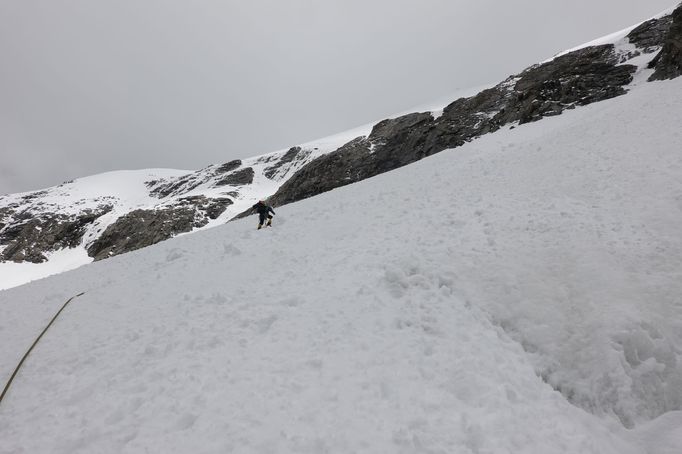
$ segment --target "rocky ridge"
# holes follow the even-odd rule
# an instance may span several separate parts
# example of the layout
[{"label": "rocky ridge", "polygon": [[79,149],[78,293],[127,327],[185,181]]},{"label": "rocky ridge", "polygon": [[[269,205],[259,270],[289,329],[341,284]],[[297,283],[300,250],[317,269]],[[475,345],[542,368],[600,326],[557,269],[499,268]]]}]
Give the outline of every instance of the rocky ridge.
[{"label": "rocky ridge", "polygon": [[439,118],[429,112],[413,113],[377,123],[367,137],[359,137],[331,153],[321,156],[302,168],[291,178],[285,182],[269,200],[272,205],[277,206],[293,202],[403,166],[444,150],[458,147],[484,134],[494,132],[503,127],[514,127],[560,114],[564,111],[626,94],[634,75],[643,68],[629,62],[639,58],[650,56],[649,66],[656,69],[650,80],[678,77],[682,72],[682,5],[670,15],[647,21],[636,27],[620,42],[586,47],[559,56],[547,62],[533,66],[493,87],[471,97],[459,99],[447,106]]},{"label": "rocky ridge", "polygon": [[[138,195],[132,203],[121,196],[103,193],[92,196],[79,197],[80,181],[67,182],[54,188],[28,193],[0,197],[0,262],[21,262],[42,263],[47,261],[51,253],[67,248],[83,247],[92,259],[99,260],[154,244],[176,235],[226,221],[252,202],[254,198],[260,197],[259,188],[273,185],[307,162],[312,152],[296,148],[243,161],[237,160],[188,173],[177,172],[159,177],[138,178],[132,182],[121,176],[121,186],[133,184]],[[259,180],[260,184],[255,188],[254,180]]]},{"label": "rocky ridge", "polygon": [[655,70],[654,74],[649,78],[650,81],[672,79],[682,75],[682,6],[680,6],[672,13],[669,27],[665,34],[661,51],[650,63],[650,67]]}]

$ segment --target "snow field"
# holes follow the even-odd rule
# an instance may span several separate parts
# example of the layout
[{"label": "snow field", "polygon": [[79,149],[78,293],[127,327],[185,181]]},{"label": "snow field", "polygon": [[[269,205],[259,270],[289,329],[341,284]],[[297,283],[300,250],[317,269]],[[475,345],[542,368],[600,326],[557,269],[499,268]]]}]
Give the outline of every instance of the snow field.
[{"label": "snow field", "polygon": [[28,282],[77,268],[92,261],[84,248],[74,248],[72,249],[63,249],[49,254],[48,261],[42,264],[28,263],[0,262],[0,275],[2,275],[2,281],[0,284],[0,290],[17,286],[22,285]]},{"label": "snow field", "polygon": [[[396,256],[383,265],[381,250],[370,250],[349,260],[344,256],[346,241],[322,247],[311,261],[309,247],[296,252],[277,248],[286,236],[296,235],[290,221],[260,239],[250,232],[240,241],[224,241],[201,251],[203,269],[216,271],[188,279],[187,271],[199,257],[192,246],[161,251],[145,263],[151,273],[141,279],[132,272],[80,298],[60,326],[61,336],[54,335],[41,353],[42,365],[22,375],[21,389],[32,389],[29,407],[14,417],[26,417],[7,438],[21,441],[7,452],[30,452],[143,452],[149,448],[169,452],[448,452],[451,448],[504,452],[505,447],[560,453],[565,446],[584,452],[603,452],[604,440],[613,437],[601,432],[595,441],[585,435],[590,420],[539,380],[520,348],[474,308],[468,307],[452,293],[452,277],[437,271],[441,266],[409,257],[401,263]],[[36,443],[31,421],[42,408],[52,409],[40,425],[51,435]],[[271,250],[243,263],[244,247],[255,240]],[[488,433],[502,431],[509,437],[489,440]],[[236,284],[220,283],[222,270]],[[557,419],[556,406],[568,413]],[[19,409],[10,404],[7,408],[10,414]],[[276,264],[277,257],[285,256],[285,263]],[[355,235],[349,230],[341,241]]]},{"label": "snow field", "polygon": [[482,138],[466,146],[374,178],[278,209],[273,228],[256,232],[254,217],[189,235],[0,293],[0,379],[4,380],[45,323],[69,296],[86,290],[61,317],[34,352],[0,408],[0,453],[196,452],[207,453],[625,453],[672,454],[681,444],[682,248],[679,227],[682,216],[682,137],[678,126],[682,80],[641,85],[626,96]]},{"label": "snow field", "polygon": [[[216,219],[209,219],[205,226],[180,235],[185,235],[224,224],[228,220],[251,207],[256,201],[274,194],[283,183],[301,167],[317,157],[334,151],[357,137],[369,135],[377,121],[324,138],[307,142],[299,145],[309,155],[295,165],[281,171],[272,179],[266,177],[264,171],[288,152],[289,148],[242,160],[241,168],[250,167],[254,169],[254,180],[252,184],[240,186],[214,186],[216,178],[212,177],[212,165],[199,171],[164,169],[152,169],[113,171],[82,178],[43,190],[38,203],[29,208],[34,212],[58,212],[62,214],[77,214],[88,208],[95,210],[102,205],[109,204],[113,207],[112,211],[97,219],[87,230],[80,246],[72,249],[64,249],[47,254],[48,261],[42,264],[5,262],[0,264],[0,290],[13,287],[79,267],[93,261],[87,254],[86,248],[110,225],[120,217],[136,209],[149,209],[160,208],[169,203],[177,202],[178,198],[196,196],[223,197],[230,192],[236,192],[237,196],[231,195],[234,203],[227,207],[226,211]],[[155,180],[181,177],[191,173],[204,182],[193,189],[179,196],[160,199],[152,196],[146,183]],[[416,111],[431,111],[434,116],[440,116],[444,108],[457,98],[474,95],[489,86],[455,90],[448,96],[395,115],[395,117]],[[20,193],[0,197],[0,207],[14,203],[22,203],[22,197],[32,193]]]}]

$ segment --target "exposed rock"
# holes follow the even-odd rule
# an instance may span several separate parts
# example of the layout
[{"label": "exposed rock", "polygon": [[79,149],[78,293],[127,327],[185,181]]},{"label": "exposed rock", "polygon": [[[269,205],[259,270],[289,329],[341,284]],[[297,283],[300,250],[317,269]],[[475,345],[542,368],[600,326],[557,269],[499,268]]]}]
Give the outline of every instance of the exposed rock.
[{"label": "exposed rock", "polygon": [[258,158],[256,162],[258,164],[266,164],[278,160],[278,155],[276,154],[268,154]]},{"label": "exposed rock", "polygon": [[194,172],[180,177],[167,180],[157,180],[148,183],[154,183],[151,187],[150,195],[155,197],[162,198],[184,194],[194,189],[203,183],[204,181],[199,172]]},{"label": "exposed rock", "polygon": [[187,203],[195,205],[200,205],[206,202],[208,199],[206,196],[202,195],[198,195],[194,196],[190,196],[181,198],[178,200],[183,203]]},{"label": "exposed rock", "polygon": [[425,144],[429,131],[433,128],[435,123],[431,113],[413,113],[396,118],[384,120],[375,125],[367,139],[370,143],[371,159],[371,166],[361,166],[360,174],[370,176],[390,170],[420,159],[425,151]]},{"label": "exposed rock", "polygon": [[197,226],[195,220],[196,210],[191,206],[181,206],[162,209],[150,210],[135,210],[119,218],[104,231],[87,249],[89,255],[96,260],[100,260],[112,256],[131,251],[154,244],[167,239],[179,233],[187,232]]},{"label": "exposed rock", "polygon": [[98,260],[145,247],[170,238],[175,235],[205,226],[211,220],[217,219],[233,202],[230,198],[210,198],[202,195],[179,198],[177,204],[156,209],[136,210],[120,217],[103,232],[88,248],[88,254]]},{"label": "exposed rock", "polygon": [[619,62],[615,56],[613,44],[585,48],[557,58],[545,64],[531,68],[521,73],[520,78],[515,87],[517,95],[495,119],[501,124],[517,121],[521,124],[538,120],[544,116],[557,115],[570,105],[584,105],[609,99],[626,93],[624,86],[630,83],[637,68],[632,65],[615,65]]},{"label": "exposed rock", "polygon": [[38,199],[48,194],[46,190],[40,190],[42,191],[38,191],[32,192],[26,195],[21,198],[23,204],[25,204],[35,199]]},{"label": "exposed rock", "polygon": [[414,113],[377,123],[367,138],[357,138],[333,152],[315,159],[296,172],[268,201],[275,206],[299,200],[403,166],[444,150],[460,146],[475,138],[509,124],[534,122],[548,116],[559,115],[565,110],[622,95],[626,92],[624,86],[630,83],[637,68],[631,65],[620,65],[612,44],[585,48],[559,57],[540,65],[536,65],[494,87],[469,98],[458,99],[445,108],[442,116],[435,120],[430,113]]},{"label": "exposed rock", "polygon": [[215,183],[215,186],[219,186],[230,185],[234,186],[252,184],[255,175],[254,168],[248,167],[229,174]]},{"label": "exposed rock", "polygon": [[218,218],[227,208],[228,206],[233,204],[232,200],[228,198],[209,198],[202,195],[192,196],[179,199],[182,204],[189,204],[193,206],[198,210],[204,213],[208,218],[213,220]]},{"label": "exposed rock", "polygon": [[13,224],[9,224],[0,230],[0,245],[6,245],[0,257],[4,261],[41,263],[47,260],[45,253],[65,248],[72,248],[80,245],[87,226],[93,223],[98,218],[111,210],[110,206],[99,207],[96,211],[90,210],[84,210],[80,215],[74,216],[47,213],[34,217],[29,211],[14,214]]},{"label": "exposed rock", "polygon": [[645,53],[650,53],[659,49],[664,41],[666,35],[673,21],[672,14],[659,19],[653,19],[645,22],[631,31],[627,37],[630,42]]},{"label": "exposed rock", "polygon": [[152,189],[164,182],[164,180],[162,179],[156,179],[154,180],[145,181],[144,183],[145,185],[148,189]]},{"label": "exposed rock", "polygon": [[277,163],[268,167],[264,171],[264,175],[270,179],[275,179],[286,174],[290,167],[291,163],[298,159],[303,159],[308,156],[310,152],[303,151],[301,147],[291,147],[277,162]]},{"label": "exposed rock", "polygon": [[0,234],[4,228],[11,222],[12,214],[14,213],[14,209],[11,207],[2,207],[4,208],[0,208]]},{"label": "exposed rock", "polygon": [[650,67],[655,68],[655,72],[649,79],[649,81],[660,80],[673,79],[682,75],[682,4],[672,13],[672,23],[670,26],[660,53],[650,62]]},{"label": "exposed rock", "polygon": [[202,208],[207,216],[212,220],[217,219],[220,215],[224,213],[228,206],[233,204],[232,200],[228,198],[219,198],[217,199],[210,199],[209,203]]},{"label": "exposed rock", "polygon": [[[357,173],[365,166],[361,166],[370,155],[370,143],[364,138],[360,137],[343,146],[335,152],[316,159],[296,172],[293,177],[283,184],[275,196],[267,200],[270,204],[278,206],[315,195],[343,185],[355,182],[362,176]],[[353,165],[348,165],[349,161]]]},{"label": "exposed rock", "polygon": [[253,169],[249,168],[234,172],[233,171],[242,165],[242,160],[234,160],[215,167],[210,166],[204,169],[174,178],[149,181],[145,183],[150,190],[150,195],[154,197],[163,198],[182,196],[214,178],[219,178],[225,174],[229,174],[220,180],[214,185],[218,186],[231,184],[236,185],[250,184],[253,179]]},{"label": "exposed rock", "polygon": [[220,174],[230,172],[236,169],[242,165],[242,161],[240,160],[232,160],[218,167],[215,171],[216,174]]}]

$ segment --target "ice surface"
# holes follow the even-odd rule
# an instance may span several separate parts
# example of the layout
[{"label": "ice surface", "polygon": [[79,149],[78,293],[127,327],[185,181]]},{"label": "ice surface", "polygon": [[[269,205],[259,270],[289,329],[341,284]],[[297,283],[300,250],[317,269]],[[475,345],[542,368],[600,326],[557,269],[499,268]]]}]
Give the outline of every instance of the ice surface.
[{"label": "ice surface", "polygon": [[566,112],[561,116],[500,132],[383,175],[278,209],[273,228],[256,232],[253,217],[178,238],[0,293],[0,380],[5,380],[31,341],[67,297],[83,291],[34,351],[0,409],[0,453],[187,452],[210,453],[529,453],[672,454],[681,437],[682,257],[682,133],[679,128],[682,79],[638,85],[626,96]]}]

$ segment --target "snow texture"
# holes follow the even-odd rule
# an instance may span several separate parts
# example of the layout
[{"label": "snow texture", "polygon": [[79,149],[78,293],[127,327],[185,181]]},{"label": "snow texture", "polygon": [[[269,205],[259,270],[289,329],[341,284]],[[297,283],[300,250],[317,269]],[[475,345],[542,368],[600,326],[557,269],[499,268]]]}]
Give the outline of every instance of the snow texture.
[{"label": "snow texture", "polygon": [[682,133],[679,127],[682,79],[636,85],[627,95],[513,129],[507,129],[380,176],[277,209],[273,228],[257,231],[255,218],[233,222],[0,292],[0,379],[5,381],[27,347],[66,298],[83,291],[51,329],[28,360],[0,409],[0,453],[487,453],[674,454],[682,444],[682,158]]}]

